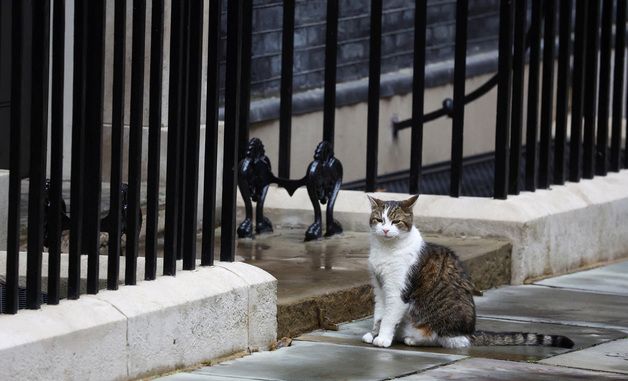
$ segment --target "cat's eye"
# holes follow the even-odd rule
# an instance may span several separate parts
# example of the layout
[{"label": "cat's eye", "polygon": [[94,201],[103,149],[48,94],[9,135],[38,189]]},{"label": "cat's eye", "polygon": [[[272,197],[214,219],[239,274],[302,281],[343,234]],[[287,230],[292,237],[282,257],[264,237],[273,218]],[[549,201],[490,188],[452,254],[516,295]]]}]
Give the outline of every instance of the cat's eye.
[{"label": "cat's eye", "polygon": [[394,225],[401,223],[401,221],[399,220],[394,220],[393,219],[392,224],[396,224]]},{"label": "cat's eye", "polygon": [[373,218],[372,220],[377,223],[381,223],[384,221],[380,218]]}]

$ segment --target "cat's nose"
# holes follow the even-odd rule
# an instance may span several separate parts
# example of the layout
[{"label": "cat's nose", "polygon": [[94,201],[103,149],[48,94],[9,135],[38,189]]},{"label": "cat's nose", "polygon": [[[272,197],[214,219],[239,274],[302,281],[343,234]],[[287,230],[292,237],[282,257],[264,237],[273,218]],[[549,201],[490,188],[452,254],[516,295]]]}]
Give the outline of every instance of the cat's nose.
[{"label": "cat's nose", "polygon": [[389,229],[382,229],[385,235],[389,232]]}]

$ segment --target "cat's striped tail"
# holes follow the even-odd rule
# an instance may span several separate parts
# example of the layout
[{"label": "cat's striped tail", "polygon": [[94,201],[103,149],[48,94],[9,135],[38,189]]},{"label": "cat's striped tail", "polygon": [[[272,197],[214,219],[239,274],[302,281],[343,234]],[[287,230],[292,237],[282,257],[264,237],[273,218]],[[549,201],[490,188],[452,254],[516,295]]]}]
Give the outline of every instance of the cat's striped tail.
[{"label": "cat's striped tail", "polygon": [[473,346],[507,346],[524,345],[547,346],[567,348],[571,348],[574,346],[574,342],[565,336],[557,335],[547,335],[531,333],[515,332],[501,332],[477,331],[469,337]]}]

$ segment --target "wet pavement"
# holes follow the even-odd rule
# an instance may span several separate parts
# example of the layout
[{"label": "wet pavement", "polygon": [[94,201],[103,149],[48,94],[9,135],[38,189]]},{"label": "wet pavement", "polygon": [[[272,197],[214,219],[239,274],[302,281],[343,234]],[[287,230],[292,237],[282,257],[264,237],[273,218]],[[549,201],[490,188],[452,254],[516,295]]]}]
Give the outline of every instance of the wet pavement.
[{"label": "wet pavement", "polygon": [[628,278],[624,269],[628,268],[627,262],[541,281],[534,285],[508,286],[486,292],[484,296],[476,298],[478,314],[477,329],[497,331],[515,331],[566,335],[576,343],[573,349],[530,346],[492,347],[475,347],[455,350],[429,347],[417,348],[395,343],[391,348],[383,349],[362,343],[360,338],[370,327],[373,321],[369,318],[340,325],[337,331],[315,331],[296,338],[292,346],[269,352],[258,353],[210,367],[172,375],[163,379],[176,381],[187,380],[381,380],[385,379],[414,380],[581,380],[585,379],[618,380],[628,379]]}]

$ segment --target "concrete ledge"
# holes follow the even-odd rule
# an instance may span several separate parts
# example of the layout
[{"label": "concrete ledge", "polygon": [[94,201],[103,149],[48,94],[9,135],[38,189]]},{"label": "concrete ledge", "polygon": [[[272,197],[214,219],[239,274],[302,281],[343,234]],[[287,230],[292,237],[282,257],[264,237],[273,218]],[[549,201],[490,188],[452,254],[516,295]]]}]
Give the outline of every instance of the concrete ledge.
[{"label": "concrete ledge", "polygon": [[[454,236],[498,237],[508,239],[512,244],[512,283],[520,284],[530,278],[567,272],[599,262],[628,256],[628,171],[623,170],[618,173],[611,173],[607,176],[554,187],[550,190],[522,193],[504,200],[465,197],[453,198],[446,196],[422,195],[415,206],[415,222],[421,231]],[[273,188],[268,191],[265,207],[266,213],[276,226],[301,224],[313,220],[313,213],[306,189],[300,189],[290,198],[284,189]],[[361,191],[341,191],[336,202],[335,216],[343,225],[346,230],[368,231],[369,202]],[[389,199],[401,199],[408,197],[404,194],[384,193],[379,196]]]},{"label": "concrete ledge", "polygon": [[264,349],[276,338],[276,281],[271,275],[256,267],[240,263],[220,263],[216,266],[178,273],[177,277],[161,277],[154,281],[141,283],[136,286],[125,286],[116,291],[102,291],[96,295],[86,295],[75,301],[63,301],[57,306],[44,305],[40,311],[25,310],[16,315],[0,315],[0,379],[82,379],[97,380],[132,379],[196,364],[241,351]]}]

